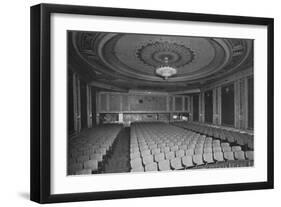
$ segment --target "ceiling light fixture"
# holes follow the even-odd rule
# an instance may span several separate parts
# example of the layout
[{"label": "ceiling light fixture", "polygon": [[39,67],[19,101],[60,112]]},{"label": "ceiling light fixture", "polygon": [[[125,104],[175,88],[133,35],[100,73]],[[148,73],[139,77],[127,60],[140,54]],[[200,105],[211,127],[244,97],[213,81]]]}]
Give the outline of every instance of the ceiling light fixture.
[{"label": "ceiling light fixture", "polygon": [[160,66],[161,67],[156,68],[155,73],[160,76],[165,80],[166,80],[170,77],[176,74],[177,72],[178,71],[174,68],[170,66],[169,65],[169,59],[170,58],[166,57],[164,59],[164,65]]}]

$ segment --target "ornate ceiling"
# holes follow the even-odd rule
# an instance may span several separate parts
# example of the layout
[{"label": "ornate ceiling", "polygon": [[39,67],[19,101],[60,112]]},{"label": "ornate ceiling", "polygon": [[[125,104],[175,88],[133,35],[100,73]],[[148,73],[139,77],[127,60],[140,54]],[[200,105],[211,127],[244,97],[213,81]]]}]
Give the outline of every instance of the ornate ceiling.
[{"label": "ornate ceiling", "polygon": [[[170,92],[198,88],[203,84],[216,80],[244,69],[252,66],[252,40],[240,39],[211,38],[205,37],[171,36],[116,33],[92,32],[83,32],[71,31],[69,34],[69,65],[82,74],[89,83],[93,83],[111,85],[117,90],[145,90]],[[164,65],[168,61],[169,65],[177,69],[177,74],[165,80],[155,74],[155,69],[160,66]]]}]

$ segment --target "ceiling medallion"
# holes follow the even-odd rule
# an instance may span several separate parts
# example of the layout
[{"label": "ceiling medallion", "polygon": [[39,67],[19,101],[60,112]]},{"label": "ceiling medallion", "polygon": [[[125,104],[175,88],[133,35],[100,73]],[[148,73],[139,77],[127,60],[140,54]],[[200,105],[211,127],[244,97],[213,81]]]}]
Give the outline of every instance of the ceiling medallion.
[{"label": "ceiling medallion", "polygon": [[169,67],[168,61],[169,63],[169,58],[167,57],[164,58],[165,65],[161,66],[157,68],[156,67],[155,73],[160,76],[165,80],[166,80],[170,77],[176,74],[177,72],[176,68],[174,68],[170,66]]},{"label": "ceiling medallion", "polygon": [[182,67],[190,63],[194,60],[194,52],[189,48],[184,45],[175,42],[161,41],[155,41],[141,46],[141,47],[137,49],[136,54],[137,58],[143,63],[154,68],[164,63],[164,58],[168,57],[169,63],[170,65],[174,65],[172,66],[177,68]]}]

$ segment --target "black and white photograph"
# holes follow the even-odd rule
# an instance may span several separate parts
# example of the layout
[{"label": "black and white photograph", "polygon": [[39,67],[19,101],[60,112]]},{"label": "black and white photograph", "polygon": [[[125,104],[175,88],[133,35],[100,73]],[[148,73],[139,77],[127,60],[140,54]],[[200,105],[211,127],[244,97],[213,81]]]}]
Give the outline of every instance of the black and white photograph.
[{"label": "black and white photograph", "polygon": [[[182,12],[158,10],[158,6],[153,10],[76,5],[54,4],[38,4],[30,7],[30,41],[30,118],[30,200],[40,203],[48,203],[133,198],[140,198],[140,202],[145,201],[144,197],[165,196],[270,189],[274,187],[274,18],[246,15],[235,15],[230,12],[212,13],[186,11]],[[222,205],[236,198],[238,194],[223,200]],[[241,192],[241,200],[253,200]],[[211,196],[203,196],[208,206]],[[157,202],[139,205],[162,205]],[[197,205],[198,197],[193,201],[190,205]],[[158,198],[166,203],[166,199]],[[217,195],[214,199],[216,205]]]},{"label": "black and white photograph", "polygon": [[250,168],[255,166],[254,157],[255,132],[254,127],[254,52],[255,42],[252,38],[246,39],[186,35],[182,36],[150,34],[68,30],[67,35],[67,167],[67,176],[115,173],[151,173],[159,171],[192,170],[213,170],[217,168]]}]

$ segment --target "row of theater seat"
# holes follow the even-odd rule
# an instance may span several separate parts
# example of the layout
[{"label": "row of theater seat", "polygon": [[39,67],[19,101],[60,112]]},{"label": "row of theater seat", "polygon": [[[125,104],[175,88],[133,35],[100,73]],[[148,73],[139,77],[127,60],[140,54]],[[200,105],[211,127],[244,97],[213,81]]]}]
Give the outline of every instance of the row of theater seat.
[{"label": "row of theater seat", "polygon": [[193,131],[197,132],[201,134],[204,134],[211,137],[217,138],[223,141],[227,141],[231,143],[236,143],[239,145],[244,146],[253,151],[254,147],[253,135],[248,133],[242,132],[236,129],[230,128],[222,128],[218,126],[209,124],[209,125],[204,124],[196,122],[188,122],[184,121],[186,122],[175,122],[174,125],[177,126]]},{"label": "row of theater seat", "polygon": [[100,126],[90,129],[86,130],[70,140],[68,144],[69,148],[68,149],[68,175],[83,174],[91,174],[99,171],[112,148],[112,146],[118,134],[122,127],[121,125],[113,124],[108,125],[104,125]]},{"label": "row of theater seat", "polygon": [[217,162],[233,161],[238,160],[241,165],[252,165],[253,158],[253,151],[249,150],[244,152],[241,147],[242,146],[236,145],[232,146],[230,142],[221,142],[221,140],[210,137],[174,126],[162,123],[136,123],[131,126],[130,149],[130,157],[131,171],[142,171],[180,169],[196,167],[207,164],[211,164]]}]

